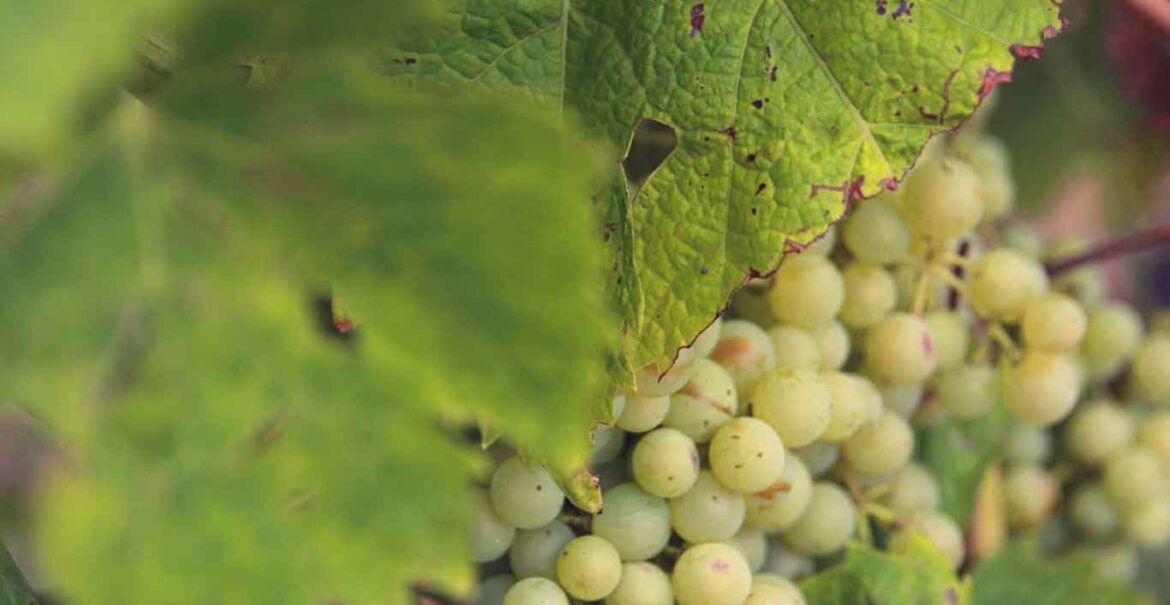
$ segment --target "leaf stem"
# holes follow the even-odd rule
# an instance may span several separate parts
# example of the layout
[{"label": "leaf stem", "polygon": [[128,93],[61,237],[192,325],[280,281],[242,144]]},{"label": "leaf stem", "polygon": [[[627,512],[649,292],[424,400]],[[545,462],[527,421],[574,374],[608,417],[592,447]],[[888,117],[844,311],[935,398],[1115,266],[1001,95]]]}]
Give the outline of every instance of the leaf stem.
[{"label": "leaf stem", "polygon": [[1085,264],[1100,262],[1118,257],[1142,252],[1160,246],[1170,244],[1170,224],[1163,224],[1143,230],[1139,230],[1104,240],[1079,253],[1057,258],[1046,263],[1046,270],[1050,276],[1056,276]]}]

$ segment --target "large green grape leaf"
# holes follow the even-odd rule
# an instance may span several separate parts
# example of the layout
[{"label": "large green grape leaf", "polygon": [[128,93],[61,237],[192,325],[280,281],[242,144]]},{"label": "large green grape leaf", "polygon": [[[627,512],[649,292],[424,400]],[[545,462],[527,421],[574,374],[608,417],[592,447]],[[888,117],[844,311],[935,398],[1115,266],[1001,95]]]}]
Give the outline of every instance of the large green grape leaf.
[{"label": "large green grape leaf", "polygon": [[996,404],[988,414],[976,420],[964,421],[949,419],[919,432],[917,441],[920,456],[924,464],[938,477],[940,492],[939,509],[957,520],[963,528],[968,526],[980,484],[989,465],[1001,455],[1004,429],[1010,419],[1005,406]]},{"label": "large green grape leaf", "polygon": [[6,548],[0,544],[0,603],[7,605],[38,605],[38,600],[25,579],[21,571]]},{"label": "large green grape leaf", "polygon": [[907,551],[900,553],[883,552],[864,545],[850,545],[844,562],[812,577],[802,583],[801,588],[809,605],[965,605],[970,603],[970,586],[958,579],[946,558],[923,539],[915,538],[910,541]]},{"label": "large green grape leaf", "polygon": [[997,556],[982,563],[974,572],[972,585],[973,605],[1146,605],[1148,601],[1129,587],[1106,582],[1096,578],[1087,562],[1068,556],[1057,558],[1043,558],[1037,551],[1035,543],[1029,540],[1021,540],[1011,544]]},{"label": "large green grape leaf", "polygon": [[772,271],[784,249],[807,242],[841,216],[851,200],[893,185],[904,174],[929,136],[960,123],[994,84],[1009,78],[1014,52],[1027,55],[1059,26],[1058,4],[1048,0],[844,0],[829,3],[812,0],[738,0],[690,2],[536,0],[520,3],[492,0],[453,0],[442,28],[426,30],[386,51],[386,71],[400,77],[457,81],[484,88],[521,86],[536,97],[575,113],[588,130],[611,143],[615,162],[625,155],[639,120],[653,119],[675,128],[679,145],[631,197],[624,182],[614,183],[600,197],[611,247],[613,288],[623,308],[628,349],[633,365],[669,363],[678,348],[697,335],[749,274]]}]

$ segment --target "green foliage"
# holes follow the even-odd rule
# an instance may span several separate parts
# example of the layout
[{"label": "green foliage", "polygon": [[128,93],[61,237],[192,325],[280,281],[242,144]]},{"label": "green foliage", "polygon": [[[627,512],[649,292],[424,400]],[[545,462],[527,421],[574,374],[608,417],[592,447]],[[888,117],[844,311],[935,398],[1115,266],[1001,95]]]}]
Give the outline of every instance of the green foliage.
[{"label": "green foliage", "polygon": [[983,417],[970,421],[947,419],[937,425],[919,432],[917,440],[921,458],[938,479],[940,491],[940,510],[955,519],[962,527],[967,527],[980,483],[987,468],[1000,454],[1004,429],[1010,419],[1004,406],[997,404]]},{"label": "green foliage", "polygon": [[1011,544],[997,556],[982,563],[973,574],[972,605],[1144,605],[1147,601],[1130,588],[1097,580],[1088,564],[1073,557],[1062,557],[1058,559],[1042,559],[1033,541],[1019,541]]},{"label": "green foliage", "polygon": [[0,603],[7,605],[38,605],[38,601],[32,590],[28,585],[21,572],[6,549],[0,546]]},{"label": "green foliage", "polygon": [[866,605],[870,604],[911,605],[965,605],[970,602],[970,587],[956,577],[945,557],[922,538],[913,538],[906,553],[891,553],[878,551],[868,546],[853,545],[848,548],[845,562],[802,582],[801,586],[809,605]]}]

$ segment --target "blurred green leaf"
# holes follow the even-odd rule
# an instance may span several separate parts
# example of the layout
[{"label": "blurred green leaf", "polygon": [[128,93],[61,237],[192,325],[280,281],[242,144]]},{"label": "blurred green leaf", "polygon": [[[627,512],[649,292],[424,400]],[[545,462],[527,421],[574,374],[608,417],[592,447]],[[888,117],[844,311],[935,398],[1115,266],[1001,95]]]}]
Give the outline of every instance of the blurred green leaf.
[{"label": "blurred green leaf", "polygon": [[4,605],[38,605],[38,600],[32,590],[28,585],[21,571],[6,548],[0,543],[0,599]]},{"label": "blurred green leaf", "polygon": [[1097,580],[1088,564],[1071,557],[1041,558],[1033,541],[1015,541],[997,556],[982,563],[975,571],[972,578],[973,605],[1143,605],[1147,602],[1130,588]]},{"label": "blurred green leaf", "polygon": [[882,552],[867,546],[856,544],[848,548],[844,562],[812,577],[802,583],[801,588],[809,605],[866,605],[880,603],[894,605],[965,605],[970,602],[970,586],[958,579],[946,558],[922,538],[910,539],[908,551],[901,553]]},{"label": "blurred green leaf", "polygon": [[919,457],[938,479],[940,491],[940,510],[955,519],[963,528],[967,527],[980,483],[988,466],[999,456],[1004,428],[1009,419],[1006,409],[1001,405],[995,405],[990,412],[981,418],[970,421],[947,419],[937,425],[918,432]]}]

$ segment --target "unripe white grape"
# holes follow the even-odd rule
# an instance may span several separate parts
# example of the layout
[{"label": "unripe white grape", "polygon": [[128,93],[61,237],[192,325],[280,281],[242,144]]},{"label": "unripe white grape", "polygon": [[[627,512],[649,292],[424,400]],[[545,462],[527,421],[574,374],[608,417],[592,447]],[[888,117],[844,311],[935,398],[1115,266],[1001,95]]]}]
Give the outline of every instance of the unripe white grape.
[{"label": "unripe white grape", "polygon": [[1026,354],[1007,374],[1004,386],[1004,399],[1008,408],[1019,422],[1039,427],[1048,426],[1057,422],[1070,413],[1080,393],[1080,378],[1075,364],[1065,355],[1032,352]]},{"label": "unripe white grape", "polygon": [[850,351],[850,336],[844,325],[840,321],[833,320],[824,326],[812,332],[813,337],[820,353],[820,369],[825,371],[838,370],[843,367],[848,358]]},{"label": "unripe white grape", "polygon": [[838,444],[825,441],[817,441],[793,451],[804,464],[806,469],[812,477],[819,477],[834,467],[839,457],[840,449]]},{"label": "unripe white grape", "polygon": [[711,353],[709,358],[724,367],[732,378],[736,386],[737,393],[742,397],[750,395],[761,378],[768,372],[776,367],[776,356],[772,341],[764,330],[753,323],[743,320],[731,320],[724,322],[720,339]]},{"label": "unripe white grape", "polygon": [[831,400],[829,420],[820,438],[825,441],[837,443],[844,441],[854,434],[866,421],[875,417],[875,409],[881,411],[881,396],[872,382],[860,375],[841,372],[825,372],[820,375],[830,394]]},{"label": "unripe white grape", "polygon": [[665,500],[644,491],[635,483],[626,483],[606,490],[603,495],[604,508],[592,518],[592,533],[605,539],[615,548],[623,561],[645,560],[656,556],[666,545],[669,540],[671,531],[669,509]]},{"label": "unripe white grape", "polygon": [[935,381],[935,390],[939,403],[951,416],[960,420],[972,420],[983,416],[1000,401],[1001,385],[999,371],[992,367],[980,365],[961,365],[940,374]]},{"label": "unripe white grape", "polygon": [[863,426],[842,444],[842,454],[848,466],[862,476],[883,476],[894,472],[906,464],[912,454],[914,445],[914,435],[909,425],[902,417],[891,411],[884,411],[876,424]]},{"label": "unripe white grape", "polygon": [[642,433],[653,429],[660,425],[665,418],[669,410],[670,400],[669,396],[663,396],[651,397],[635,395],[627,395],[622,410],[617,419],[617,427],[631,433]]},{"label": "unripe white grape", "polygon": [[[1091,265],[1084,265],[1063,273],[1053,279],[1053,289],[1067,294],[1080,302],[1087,310],[1099,305],[1104,301],[1107,289],[1099,267]],[[1066,247],[1063,254],[1048,254],[1050,258],[1083,251],[1084,245],[1077,243],[1071,247]]]},{"label": "unripe white grape", "polygon": [[1087,324],[1087,315],[1079,303],[1067,296],[1059,293],[1050,292],[1036,298],[1026,307],[1021,324],[1022,334],[1025,346],[1032,349],[1055,353],[1059,353],[1073,349],[1079,345],[1084,336]]},{"label": "unripe white grape", "polygon": [[1138,431],[1137,441],[1139,445],[1152,453],[1158,458],[1164,469],[1170,471],[1170,412],[1157,412],[1147,416],[1141,420]]},{"label": "unripe white grape", "polygon": [[903,467],[891,477],[888,483],[889,491],[883,499],[885,505],[901,515],[905,515],[914,511],[925,509],[937,509],[940,497],[938,483],[933,474],[924,467],[916,463],[912,462]]},{"label": "unripe white grape", "polygon": [[685,540],[693,543],[727,540],[741,528],[745,514],[745,502],[742,495],[721,485],[710,471],[702,471],[692,488],[682,495],[669,501],[670,519],[673,529]]},{"label": "unripe white grape", "polygon": [[912,173],[905,186],[903,213],[911,232],[918,238],[941,243],[949,241],[972,230],[979,222],[983,213],[983,205],[979,195],[979,180],[971,166],[956,158],[944,157],[936,160],[922,162]]},{"label": "unripe white grape", "polygon": [[504,599],[508,591],[516,582],[516,578],[509,574],[499,574],[487,578],[480,583],[475,598],[472,602],[472,605],[503,605]]},{"label": "unripe white grape", "polygon": [[815,573],[815,563],[812,558],[794,553],[787,549],[779,538],[769,539],[769,556],[765,563],[764,569],[766,573],[756,574],[755,579],[763,581],[771,580],[775,575],[793,581],[798,581],[811,576]]},{"label": "unripe white grape", "polygon": [[876,199],[868,200],[857,205],[844,221],[842,234],[845,247],[860,261],[882,265],[896,262],[905,257],[910,245],[910,232],[899,214],[883,200],[889,195],[884,195]]},{"label": "unripe white grape", "polygon": [[918,409],[923,399],[924,387],[920,382],[906,385],[880,385],[880,392],[883,403],[885,407],[907,419],[911,418]]},{"label": "unripe white grape", "polygon": [[615,460],[621,453],[624,447],[625,439],[625,432],[612,426],[600,425],[592,428],[591,435],[593,443],[590,460],[593,465],[600,465]]},{"label": "unripe white grape", "polygon": [[964,361],[968,351],[970,329],[963,317],[956,312],[943,310],[927,312],[923,318],[931,336],[931,341],[937,354],[939,369],[946,369],[956,367]]},{"label": "unripe white grape", "polygon": [[622,564],[618,551],[606,540],[593,534],[575,538],[566,545],[559,555],[556,566],[558,582],[571,597],[588,601],[599,600],[610,594],[617,586],[621,578]]},{"label": "unripe white grape", "polygon": [[647,397],[668,396],[682,388],[689,379],[693,370],[692,366],[675,364],[661,377],[656,366],[650,365],[639,369],[635,374],[635,387],[634,392],[638,395]]},{"label": "unripe white grape", "polygon": [[833,224],[824,233],[811,243],[805,246],[801,254],[806,255],[815,255],[824,257],[830,254],[834,248],[837,240],[837,225]]},{"label": "unripe white grape", "polygon": [[753,417],[740,417],[721,427],[713,439],[707,454],[713,474],[724,486],[741,493],[751,493],[767,488],[780,478],[785,465],[785,449],[780,437],[766,422]]},{"label": "unripe white grape", "polygon": [[983,220],[988,221],[1004,216],[1014,208],[1016,191],[1010,171],[1010,159],[1006,146],[1000,141],[990,136],[966,130],[962,136],[957,137],[950,150],[952,154],[968,162],[974,170],[978,178],[977,193],[984,207]]},{"label": "unripe white grape", "polygon": [[774,366],[778,369],[800,369],[816,371],[822,366],[822,355],[817,341],[812,334],[805,330],[794,326],[777,325],[766,331],[772,344],[776,361]]},{"label": "unripe white grape", "polygon": [[519,530],[509,552],[509,560],[513,573],[520,578],[538,576],[556,580],[556,564],[560,551],[576,536],[569,527],[559,520],[554,520],[544,527],[528,530]]},{"label": "unripe white grape", "polygon": [[[895,283],[897,298],[896,309],[902,311],[911,311],[917,295],[922,269],[915,264],[903,264],[895,267],[891,272]],[[947,287],[936,279],[928,278],[927,293],[925,304],[925,308],[935,308],[943,306],[947,300],[948,291]]]},{"label": "unripe white grape", "polygon": [[1073,495],[1069,504],[1069,518],[1073,526],[1081,535],[1092,540],[1100,541],[1108,539],[1116,532],[1120,522],[1119,512],[1103,488],[1099,484],[1093,483],[1079,488]]},{"label": "unripe white grape", "polygon": [[1116,543],[1103,546],[1079,547],[1076,554],[1088,560],[1092,568],[1093,575],[1098,579],[1118,585],[1127,586],[1133,584],[1139,572],[1139,557],[1137,549],[1133,544],[1125,543]]},{"label": "unripe white grape", "polygon": [[682,366],[690,365],[699,359],[708,357],[720,339],[723,321],[721,317],[717,317],[714,321],[705,328],[695,339],[691,345],[681,348],[678,352],[675,365]]},{"label": "unripe white grape", "polygon": [[1095,308],[1089,311],[1086,332],[1081,344],[1080,351],[1089,379],[1094,382],[1105,381],[1116,375],[1139,344],[1142,336],[1142,324],[1139,316],[1132,308],[1121,304],[1107,304]]},{"label": "unripe white grape", "polygon": [[1156,334],[1148,338],[1137,348],[1132,357],[1128,383],[1134,397],[1143,402],[1170,406],[1170,335]]},{"label": "unripe white grape", "polygon": [[817,328],[827,323],[836,315],[842,304],[844,296],[844,285],[840,274],[835,266],[824,257],[812,255],[787,255],[776,273],[773,286],[768,295],[771,308],[778,319],[782,322],[807,328]]},{"label": "unripe white grape", "polygon": [[762,531],[745,526],[730,539],[725,542],[737,549],[744,558],[752,572],[758,571],[765,561],[767,554],[767,539]]},{"label": "unripe white grape", "polygon": [[857,515],[855,507],[847,494],[837,485],[826,482],[816,482],[813,487],[811,499],[803,515],[783,535],[784,544],[795,553],[811,556],[824,556],[840,550],[854,533]]},{"label": "unripe white grape", "polygon": [[497,468],[491,479],[490,492],[493,508],[505,523],[523,529],[533,529],[541,527],[552,521],[561,510],[564,498],[564,494],[548,472],[541,466],[527,463],[518,457],[512,457]]},{"label": "unripe white grape", "polygon": [[1019,466],[1011,468],[1007,474],[1004,485],[1009,519],[1013,527],[1026,528],[1035,527],[1050,516],[1055,507],[1059,497],[1059,482],[1048,472],[1037,466]]},{"label": "unripe white grape", "polygon": [[854,262],[841,271],[845,291],[844,301],[839,313],[840,322],[851,328],[862,329],[875,324],[892,311],[896,303],[896,289],[893,279],[888,272],[879,265]]},{"label": "unripe white grape", "polygon": [[744,605],[807,605],[803,594],[797,586],[781,576],[769,574],[757,574],[753,579],[752,586]]},{"label": "unripe white grape", "polygon": [[565,593],[557,583],[542,577],[531,577],[520,580],[511,586],[504,597],[503,605],[569,605],[569,601]]},{"label": "unripe white grape", "polygon": [[746,561],[736,549],[726,544],[716,542],[695,545],[684,551],[675,564],[672,574],[672,585],[675,598],[679,605],[742,605],[750,592],[751,582],[751,572]]},{"label": "unripe white grape", "polygon": [[1004,446],[1005,458],[1008,462],[1019,465],[1034,464],[1041,464],[1048,460],[1052,452],[1052,439],[1050,433],[1046,430],[1031,426],[1019,424],[1012,424],[1009,428],[1006,436]]},{"label": "unripe white grape", "polygon": [[990,319],[1011,323],[1018,321],[1023,315],[1028,305],[1048,289],[1048,277],[1038,261],[1006,248],[999,248],[991,251],[977,261],[971,272],[968,283],[968,296],[977,313]]},{"label": "unripe white grape", "polygon": [[618,585],[605,599],[606,605],[672,605],[674,601],[670,578],[662,569],[653,563],[638,561],[623,564],[621,578]]},{"label": "unripe white grape", "polygon": [[779,369],[766,375],[760,382],[752,395],[750,407],[752,415],[768,424],[787,447],[800,447],[813,442],[823,434],[830,421],[831,409],[831,391],[819,375],[807,370]]},{"label": "unripe white grape", "polygon": [[805,511],[810,501],[812,489],[812,478],[798,456],[788,456],[783,473],[776,483],[763,490],[746,496],[746,505],[745,526],[768,532],[780,531],[791,527]]},{"label": "unripe white grape", "polygon": [[513,542],[516,529],[499,518],[486,494],[477,490],[473,504],[473,512],[470,536],[470,542],[474,560],[481,563],[495,560],[504,554],[509,548]]},{"label": "unripe white grape", "polygon": [[683,495],[695,484],[700,470],[700,459],[694,442],[682,432],[668,428],[660,428],[647,433],[636,445],[631,456],[631,466],[634,479],[641,488],[651,494],[664,498],[672,498]]},{"label": "unripe white grape", "polygon": [[1082,404],[1072,416],[1065,430],[1064,437],[1065,448],[1076,460],[1091,466],[1102,464],[1111,456],[1123,450],[1132,442],[1134,434],[1133,421],[1125,411],[1118,406],[1106,400],[1098,400]]},{"label": "unripe white grape", "polygon": [[704,443],[710,440],[718,429],[736,416],[738,404],[737,394],[733,380],[724,368],[715,362],[705,358],[694,361],[692,376],[683,387],[671,396],[670,408],[663,424],[668,427],[682,431],[697,443]]},{"label": "unripe white grape", "polygon": [[921,318],[905,313],[896,313],[886,317],[868,329],[865,341],[865,356],[868,370],[883,383],[899,385],[921,383],[934,372],[938,363],[938,356],[928,327]]},{"label": "unripe white grape", "polygon": [[1127,539],[1143,547],[1154,548],[1165,546],[1170,540],[1170,502],[1164,495],[1124,512],[1122,524]]},{"label": "unripe white grape", "polygon": [[1165,492],[1166,481],[1163,468],[1158,458],[1151,452],[1142,448],[1134,447],[1118,453],[1106,463],[1103,478],[1107,492],[1123,511],[1132,510],[1162,497]]},{"label": "unripe white grape", "polygon": [[890,549],[895,552],[905,552],[909,546],[911,537],[915,535],[926,538],[950,563],[955,570],[960,566],[965,555],[965,549],[962,534],[956,522],[948,516],[938,511],[927,509],[919,509],[900,519],[900,529],[891,536]]},{"label": "unripe white grape", "polygon": [[1011,248],[1031,258],[1040,258],[1044,252],[1044,244],[1037,232],[1025,223],[1020,221],[1013,221],[1000,232],[1000,244],[1005,247]]}]

